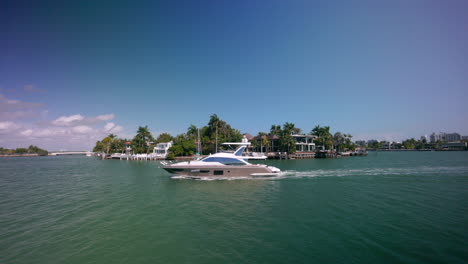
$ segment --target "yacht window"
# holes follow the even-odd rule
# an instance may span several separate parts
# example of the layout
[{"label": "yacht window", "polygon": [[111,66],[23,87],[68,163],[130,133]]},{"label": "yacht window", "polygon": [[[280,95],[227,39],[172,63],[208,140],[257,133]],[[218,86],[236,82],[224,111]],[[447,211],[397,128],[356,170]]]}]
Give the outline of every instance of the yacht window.
[{"label": "yacht window", "polygon": [[209,157],[205,159],[202,161],[207,162],[217,162],[221,163],[225,165],[244,165],[246,164],[242,161],[237,159],[232,158],[216,157]]},{"label": "yacht window", "polygon": [[214,175],[223,175],[223,171],[221,170],[214,170]]}]

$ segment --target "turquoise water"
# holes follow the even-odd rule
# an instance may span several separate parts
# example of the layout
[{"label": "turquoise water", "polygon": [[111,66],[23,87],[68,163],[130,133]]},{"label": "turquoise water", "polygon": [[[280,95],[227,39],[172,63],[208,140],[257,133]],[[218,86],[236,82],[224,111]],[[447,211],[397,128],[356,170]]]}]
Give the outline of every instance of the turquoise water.
[{"label": "turquoise water", "polygon": [[286,172],[278,178],[204,181],[181,179],[173,179],[154,162],[105,160],[83,157],[0,158],[0,263],[464,263],[468,262],[468,152],[374,152],[365,157],[354,157],[335,159],[267,161]]}]

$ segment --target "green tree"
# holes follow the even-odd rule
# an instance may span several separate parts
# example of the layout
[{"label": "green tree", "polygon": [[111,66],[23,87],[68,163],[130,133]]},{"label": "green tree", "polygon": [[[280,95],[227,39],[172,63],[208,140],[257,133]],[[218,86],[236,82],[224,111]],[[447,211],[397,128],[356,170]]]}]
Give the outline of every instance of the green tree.
[{"label": "green tree", "polygon": [[336,132],[333,137],[333,138],[337,151],[343,151],[345,147],[345,135],[347,134],[343,134],[340,132]]},{"label": "green tree", "polygon": [[354,151],[356,149],[356,145],[352,142],[352,135],[350,134],[343,134],[344,139],[344,143],[343,146],[344,150],[349,150]]},{"label": "green tree", "polygon": [[144,126],[144,127],[139,126],[137,133],[131,142],[131,146],[134,152],[137,153],[148,153],[151,145],[155,141],[151,133],[148,128],[148,126]]},{"label": "green tree", "polygon": [[322,146],[326,149],[331,149],[333,146],[334,142],[333,137],[330,132],[330,127],[328,126],[322,127],[318,125],[311,131],[311,134],[316,135],[317,139],[316,138],[315,143]]},{"label": "green tree", "polygon": [[40,156],[46,156],[48,155],[48,151],[45,150],[33,145],[30,145],[28,148],[28,153],[37,154]]},{"label": "green tree", "polygon": [[281,126],[279,125],[272,125],[270,129],[270,133],[268,134],[273,135],[280,136],[282,132]]},{"label": "green tree", "polygon": [[163,134],[160,134],[156,140],[156,143],[162,143],[169,142],[173,140],[173,138],[170,134],[166,133],[161,133]]},{"label": "green tree", "polygon": [[204,154],[213,153],[216,151],[216,138],[219,146],[225,142],[239,142],[242,138],[242,134],[238,130],[234,129],[228,124],[224,121],[219,118],[216,114],[210,116],[210,119],[207,126],[206,126],[201,129],[202,149]]},{"label": "green tree", "polygon": [[413,138],[410,139],[404,140],[402,144],[405,149],[415,149],[417,144],[416,140]]},{"label": "green tree", "polygon": [[187,130],[187,136],[191,138],[196,139],[198,135],[198,128],[194,125],[192,124]]},{"label": "green tree", "polygon": [[281,151],[287,152],[289,153],[293,153],[296,151],[295,144],[296,143],[292,135],[293,134],[298,131],[294,124],[293,123],[285,122],[287,123],[283,124],[283,128],[280,133],[279,138],[279,142]]},{"label": "green tree", "polygon": [[102,153],[100,152],[105,152],[105,146],[103,142],[101,141],[97,141],[93,149],[93,152],[97,152]]},{"label": "green tree", "polygon": [[103,145],[104,149],[104,152],[108,154],[111,153],[112,147],[112,145],[116,137],[116,135],[112,134],[110,134],[102,140]]},{"label": "green tree", "polygon": [[28,149],[24,148],[16,148],[15,153],[18,154],[26,154],[28,153]]},{"label": "green tree", "polygon": [[169,149],[170,154],[171,152],[170,158],[177,156],[190,156],[195,154],[196,148],[195,142],[189,137],[185,134],[180,134],[174,138],[174,142],[173,146]]},{"label": "green tree", "polygon": [[268,152],[268,149],[270,145],[270,140],[269,142],[268,137],[267,135],[263,135],[262,138],[262,145],[265,149],[265,152]]}]

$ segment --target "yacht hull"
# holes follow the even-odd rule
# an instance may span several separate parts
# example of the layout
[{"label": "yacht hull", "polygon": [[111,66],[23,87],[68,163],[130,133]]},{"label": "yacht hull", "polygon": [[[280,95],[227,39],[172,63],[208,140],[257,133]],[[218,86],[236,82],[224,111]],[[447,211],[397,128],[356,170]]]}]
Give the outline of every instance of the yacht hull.
[{"label": "yacht hull", "polygon": [[279,174],[276,171],[270,167],[264,166],[258,166],[254,165],[248,166],[222,166],[218,167],[192,166],[188,167],[182,166],[167,165],[162,168],[170,173],[179,175],[183,176],[202,177],[240,177],[253,176],[262,177],[275,176]]}]

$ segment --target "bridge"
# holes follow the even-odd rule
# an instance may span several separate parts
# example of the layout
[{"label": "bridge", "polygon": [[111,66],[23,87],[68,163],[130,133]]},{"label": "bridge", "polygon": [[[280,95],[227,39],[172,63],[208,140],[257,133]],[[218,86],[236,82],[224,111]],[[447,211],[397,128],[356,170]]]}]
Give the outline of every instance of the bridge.
[{"label": "bridge", "polygon": [[87,155],[85,154],[90,153],[92,152],[84,151],[61,151],[57,152],[51,152],[47,155],[52,156],[69,155]]}]

